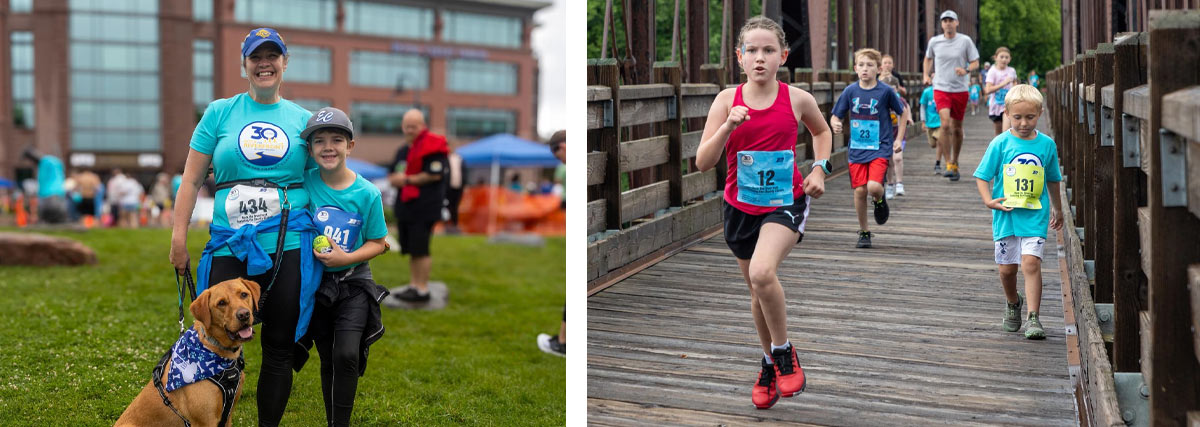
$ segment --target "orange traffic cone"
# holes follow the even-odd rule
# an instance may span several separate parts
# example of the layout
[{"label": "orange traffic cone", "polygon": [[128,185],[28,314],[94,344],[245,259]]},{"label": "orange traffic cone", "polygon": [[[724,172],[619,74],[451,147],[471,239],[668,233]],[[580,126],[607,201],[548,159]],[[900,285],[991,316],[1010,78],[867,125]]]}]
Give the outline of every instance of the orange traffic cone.
[{"label": "orange traffic cone", "polygon": [[95,219],[93,215],[84,215],[82,219],[83,224],[85,228],[89,229],[94,227],[95,225]]},{"label": "orange traffic cone", "polygon": [[16,210],[16,223],[18,227],[25,227],[28,223],[28,217],[26,212],[24,208],[24,195],[18,195],[16,199],[15,212]]}]

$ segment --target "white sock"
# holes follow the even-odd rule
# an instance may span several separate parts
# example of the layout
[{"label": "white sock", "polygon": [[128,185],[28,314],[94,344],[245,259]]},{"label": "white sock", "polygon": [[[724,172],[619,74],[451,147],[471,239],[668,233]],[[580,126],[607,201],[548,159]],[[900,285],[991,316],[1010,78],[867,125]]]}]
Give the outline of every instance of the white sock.
[{"label": "white sock", "polygon": [[791,347],[790,340],[786,341],[784,345],[777,346],[772,343],[771,349],[773,353],[778,350],[785,350],[790,348]]},{"label": "white sock", "polygon": [[774,364],[773,359],[769,354],[764,353],[764,359],[763,359],[767,365],[772,365]]}]

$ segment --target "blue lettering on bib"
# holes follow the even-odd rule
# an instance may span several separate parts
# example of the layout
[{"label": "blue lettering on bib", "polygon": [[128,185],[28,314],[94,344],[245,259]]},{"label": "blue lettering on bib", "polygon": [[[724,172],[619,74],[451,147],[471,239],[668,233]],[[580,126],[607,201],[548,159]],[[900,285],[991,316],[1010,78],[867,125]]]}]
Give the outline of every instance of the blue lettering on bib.
[{"label": "blue lettering on bib", "polygon": [[996,105],[1005,105],[1005,99],[1009,89],[1005,89],[1000,89],[996,92],[994,97]]},{"label": "blue lettering on bib", "polygon": [[363,217],[357,213],[347,212],[333,206],[322,206],[315,211],[315,222],[319,231],[332,242],[336,243],[346,252],[352,252],[357,244],[359,235],[363,225]]},{"label": "blue lettering on bib", "polygon": [[737,153],[738,201],[752,205],[769,207],[786,206],[793,204],[794,152],[789,150],[783,151],[741,151]]},{"label": "blue lettering on bib", "polygon": [[880,140],[879,122],[875,120],[862,120],[852,119],[850,129],[851,138],[850,149],[861,150],[879,150]]}]

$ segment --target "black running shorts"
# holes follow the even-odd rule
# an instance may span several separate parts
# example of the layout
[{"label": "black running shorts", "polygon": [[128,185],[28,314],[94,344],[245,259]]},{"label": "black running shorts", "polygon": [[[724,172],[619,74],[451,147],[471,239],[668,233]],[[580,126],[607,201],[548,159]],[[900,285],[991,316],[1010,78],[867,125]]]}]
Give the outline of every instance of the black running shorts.
[{"label": "black running shorts", "polygon": [[808,195],[796,199],[792,205],[780,207],[773,211],[762,215],[754,215],[748,214],[734,207],[727,202],[723,202],[724,210],[724,234],[726,242],[735,256],[740,259],[749,260],[753,255],[762,225],[766,223],[775,223],[783,225],[799,233],[797,244],[802,240],[809,210],[810,199]]},{"label": "black running shorts", "polygon": [[400,221],[397,223],[399,231],[399,236],[398,240],[400,245],[401,253],[415,257],[430,256],[430,243],[432,231],[436,221],[428,221],[416,220],[414,221]]},{"label": "black running shorts", "polygon": [[988,118],[995,123],[999,123],[1003,120],[1003,116],[1002,114],[1000,115],[989,115]]}]

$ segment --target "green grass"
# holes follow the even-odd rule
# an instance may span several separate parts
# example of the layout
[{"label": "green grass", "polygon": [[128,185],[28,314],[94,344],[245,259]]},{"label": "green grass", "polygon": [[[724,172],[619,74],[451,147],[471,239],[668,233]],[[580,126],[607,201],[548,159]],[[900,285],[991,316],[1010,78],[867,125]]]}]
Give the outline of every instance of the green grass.
[{"label": "green grass", "polygon": [[[435,237],[432,246],[435,261],[432,280],[445,281],[450,289],[449,307],[437,312],[384,310],[385,336],[372,346],[366,375],[360,379],[352,424],[359,425],[565,425],[565,360],[538,351],[535,334],[557,331],[565,296],[564,240],[550,239],[544,248],[488,244],[483,237]],[[175,281],[167,260],[169,232],[165,230],[94,230],[86,233],[50,232],[78,240],[96,250],[100,263],[86,267],[0,267],[0,419],[4,425],[112,425],[149,379],[149,372],[178,334]],[[314,349],[308,364],[295,377],[283,425],[323,425],[318,358]],[[262,353],[257,339],[245,347],[247,381],[234,417],[235,425],[257,425],[255,390]],[[407,259],[390,252],[371,262],[375,279],[388,288],[408,282]],[[189,244],[194,263],[208,235],[193,230]]]}]

